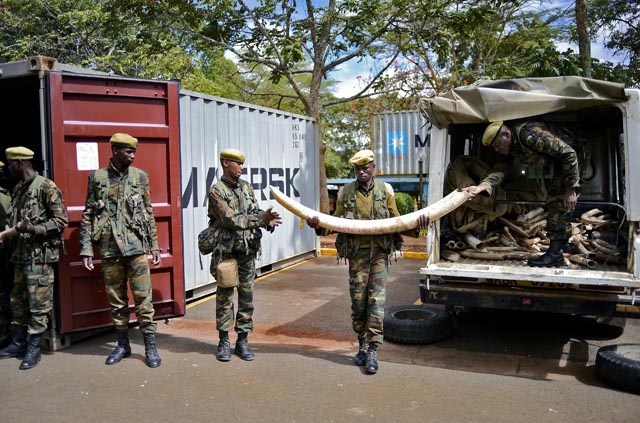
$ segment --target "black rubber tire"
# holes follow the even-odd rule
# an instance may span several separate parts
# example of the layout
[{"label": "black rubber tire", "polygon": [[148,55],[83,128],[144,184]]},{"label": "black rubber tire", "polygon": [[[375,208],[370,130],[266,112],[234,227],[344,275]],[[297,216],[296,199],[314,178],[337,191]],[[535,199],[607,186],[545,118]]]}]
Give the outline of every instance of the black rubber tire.
[{"label": "black rubber tire", "polygon": [[596,367],[599,377],[611,386],[623,390],[635,393],[640,395],[640,344],[616,344],[602,347],[598,350],[596,358]]},{"label": "black rubber tire", "polygon": [[397,343],[410,344],[425,344],[432,343],[446,339],[453,335],[453,320],[450,314],[446,311],[426,305],[412,305],[398,305],[389,307],[385,310],[384,323],[384,339]]}]

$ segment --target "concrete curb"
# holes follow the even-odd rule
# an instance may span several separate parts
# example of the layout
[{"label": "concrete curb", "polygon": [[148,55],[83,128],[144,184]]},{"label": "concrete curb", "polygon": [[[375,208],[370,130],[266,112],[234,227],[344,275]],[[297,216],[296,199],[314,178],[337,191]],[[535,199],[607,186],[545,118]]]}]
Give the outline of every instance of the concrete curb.
[{"label": "concrete curb", "polygon": [[[403,251],[401,256],[407,259],[414,259],[427,260],[427,253],[425,252]],[[320,255],[334,256],[338,254],[335,248],[320,248]]]}]

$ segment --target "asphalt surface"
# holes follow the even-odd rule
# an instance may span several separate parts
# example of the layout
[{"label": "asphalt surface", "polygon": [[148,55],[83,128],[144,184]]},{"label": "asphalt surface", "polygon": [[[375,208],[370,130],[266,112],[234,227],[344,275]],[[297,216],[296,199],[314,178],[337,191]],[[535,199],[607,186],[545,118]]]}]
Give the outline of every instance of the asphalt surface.
[{"label": "asphalt surface", "polygon": [[[322,256],[260,278],[255,285],[255,330],[248,339],[256,354],[256,361],[246,362],[235,356],[227,364],[215,360],[217,337],[214,320],[214,299],[208,298],[189,305],[186,317],[159,322],[157,340],[163,365],[153,370],[144,365],[144,346],[139,332],[132,331],[133,355],[112,367],[103,362],[115,345],[115,335],[111,330],[73,343],[67,349],[43,355],[42,362],[32,370],[20,371],[18,358],[0,360],[0,398],[2,422],[65,422],[90,420],[104,422],[143,419],[147,421],[280,422],[429,422],[433,421],[464,422],[637,422],[640,415],[638,396],[609,388],[598,379],[594,364],[597,347],[613,343],[639,342],[640,326],[637,321],[627,321],[624,328],[600,325],[590,319],[525,313],[476,313],[456,318],[456,335],[434,345],[406,345],[384,342],[379,351],[380,372],[370,376],[352,364],[357,342],[350,326],[347,267],[332,256]],[[403,258],[391,263],[386,305],[411,304],[418,300],[418,260]]]}]

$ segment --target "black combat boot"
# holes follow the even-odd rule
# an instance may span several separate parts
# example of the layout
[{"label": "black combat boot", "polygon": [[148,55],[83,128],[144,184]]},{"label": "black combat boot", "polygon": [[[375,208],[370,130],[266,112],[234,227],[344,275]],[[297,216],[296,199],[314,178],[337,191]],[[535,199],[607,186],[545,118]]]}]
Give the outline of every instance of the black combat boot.
[{"label": "black combat boot", "polygon": [[4,324],[0,325],[0,349],[4,348],[10,344],[12,340],[11,330],[10,328],[11,326],[7,324]]},{"label": "black combat boot", "polygon": [[365,368],[366,372],[371,374],[375,374],[378,370],[377,350],[378,344],[374,343],[370,343],[367,353],[366,360]]},{"label": "black combat boot", "polygon": [[366,364],[367,357],[367,353],[369,345],[364,336],[359,336],[358,339],[359,344],[359,348],[358,352],[354,358],[354,363],[358,366],[362,366]]},{"label": "black combat boot", "polygon": [[8,358],[13,357],[19,357],[25,355],[27,348],[27,326],[23,326],[11,325],[11,333],[12,339],[11,343],[0,351],[0,359]]},{"label": "black combat boot", "polygon": [[145,346],[146,363],[149,367],[154,368],[159,367],[161,363],[161,359],[158,353],[155,341],[155,337],[154,333],[145,333],[143,334]]},{"label": "black combat boot", "polygon": [[549,248],[546,253],[536,259],[530,260],[528,261],[528,265],[532,267],[561,267],[565,265],[562,247],[564,240],[551,240]]},{"label": "black combat boot", "polygon": [[30,334],[29,339],[25,356],[21,363],[19,369],[24,370],[29,369],[34,367],[40,362],[41,356],[41,342],[42,334]]},{"label": "black combat boot", "polygon": [[128,333],[127,329],[123,330],[117,330],[117,345],[111,354],[107,358],[105,363],[108,365],[112,365],[120,362],[123,358],[131,356],[131,351]]},{"label": "black combat boot", "polygon": [[246,361],[252,361],[255,357],[255,355],[249,347],[248,344],[248,338],[247,340],[248,334],[246,333],[239,333],[234,352],[242,359]]},{"label": "black combat boot", "polygon": [[228,332],[226,331],[219,331],[219,339],[217,356],[217,360],[224,362],[227,362],[231,360],[230,344]]}]

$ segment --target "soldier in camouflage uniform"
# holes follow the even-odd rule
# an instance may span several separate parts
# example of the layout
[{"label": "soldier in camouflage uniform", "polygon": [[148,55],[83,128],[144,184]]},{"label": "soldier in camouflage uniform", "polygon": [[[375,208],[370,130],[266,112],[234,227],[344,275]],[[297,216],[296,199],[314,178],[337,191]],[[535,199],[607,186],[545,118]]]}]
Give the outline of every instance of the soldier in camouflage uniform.
[{"label": "soldier in camouflage uniform", "polygon": [[[364,366],[368,373],[376,373],[378,369],[377,352],[378,347],[383,341],[383,325],[389,258],[390,254],[401,248],[401,238],[398,234],[384,235],[359,235],[337,234],[336,246],[339,257],[346,258],[349,264],[349,289],[351,300],[351,309],[352,327],[358,336],[359,350],[354,359],[355,365]],[[346,218],[367,220],[382,219],[399,216],[392,186],[374,178],[375,165],[373,150],[362,150],[354,155],[349,161],[354,167],[357,180],[341,188],[337,197],[335,215]],[[417,220],[417,229],[402,234],[418,237],[419,230],[428,228],[429,218],[422,214]],[[327,231],[319,228],[319,217],[312,217],[306,221],[310,227],[316,229],[316,235],[326,235]]]},{"label": "soldier in camouflage uniform", "polygon": [[145,344],[146,365],[153,368],[160,366],[162,360],[158,354],[155,340],[156,324],[153,319],[152,291],[150,271],[147,255],[151,251],[153,265],[157,266],[161,263],[156,226],[151,203],[149,179],[148,174],[132,165],[139,140],[127,134],[117,133],[110,138],[112,156],[108,166],[89,174],[85,209],[82,216],[80,237],[82,262],[86,269],[93,270],[93,244],[100,249],[102,271],[108,300],[111,307],[111,317],[116,329],[117,345],[106,361],[106,365],[112,365],[131,355],[128,327],[130,313],[128,304],[127,279],[134,299],[135,312]]},{"label": "soldier in camouflage uniform", "polygon": [[208,210],[209,224],[215,247],[212,253],[211,272],[215,277],[217,266],[221,261],[232,258],[237,259],[238,267],[239,283],[237,287],[238,297],[238,309],[234,319],[234,288],[223,288],[218,285],[216,299],[216,327],[219,332],[219,341],[217,355],[218,360],[225,362],[231,359],[229,332],[234,328],[238,335],[234,351],[243,360],[252,361],[255,355],[248,345],[248,334],[253,328],[253,284],[255,276],[255,259],[260,250],[261,228],[265,228],[271,232],[281,223],[280,215],[270,207],[264,211],[259,208],[251,184],[239,178],[242,174],[245,155],[236,149],[226,149],[221,151],[219,156],[223,174],[219,181],[210,189]]},{"label": "soldier in camouflage uniform", "polygon": [[[0,349],[6,347],[11,341],[11,337],[10,326],[12,318],[10,308],[10,300],[11,290],[13,286],[13,268],[9,260],[10,256],[10,241],[5,244],[0,241],[0,274],[4,276],[0,280]],[[10,192],[4,185],[5,180],[4,169],[5,171],[4,163],[0,161],[0,232],[5,230],[10,217],[11,205],[11,199]]]},{"label": "soldier in camouflage uniform", "polygon": [[41,335],[46,331],[50,312],[53,306],[54,270],[53,265],[59,261],[59,249],[62,239],[62,233],[68,223],[67,214],[62,201],[62,195],[54,182],[39,175],[33,168],[31,161],[34,155],[33,151],[23,147],[13,147],[6,150],[9,172],[19,180],[12,193],[12,210],[9,224],[19,233],[11,241],[11,260],[14,265],[14,284],[11,294],[12,330],[12,342],[0,352],[0,358],[24,356],[19,369],[28,369],[37,365],[41,358]]},{"label": "soldier in camouflage uniform", "polygon": [[516,157],[524,164],[534,169],[541,175],[552,173],[553,177],[549,183],[541,181],[542,189],[548,193],[546,203],[548,208],[547,233],[551,243],[545,255],[528,262],[531,267],[555,267],[564,265],[562,246],[566,243],[570,224],[570,217],[576,206],[580,187],[581,171],[584,167],[584,155],[583,140],[564,127],[533,121],[514,124],[505,124],[502,120],[489,124],[482,137],[483,145],[492,147],[499,155],[506,157],[507,162],[498,163],[495,171],[482,180],[479,185],[465,188],[473,197],[483,192],[491,193],[504,180],[505,170]]}]

